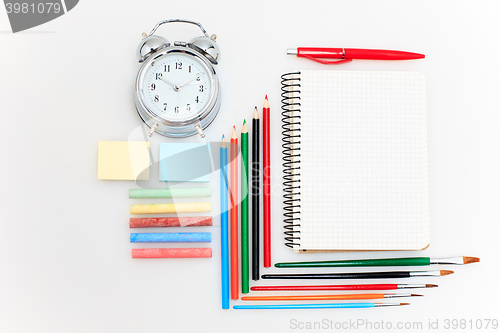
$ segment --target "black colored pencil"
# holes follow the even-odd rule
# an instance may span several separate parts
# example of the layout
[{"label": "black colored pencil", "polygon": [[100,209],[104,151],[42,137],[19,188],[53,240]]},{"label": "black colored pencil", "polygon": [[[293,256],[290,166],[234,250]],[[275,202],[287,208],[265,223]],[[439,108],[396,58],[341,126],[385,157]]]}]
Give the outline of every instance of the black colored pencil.
[{"label": "black colored pencil", "polygon": [[252,197],[252,280],[259,280],[259,275],[260,259],[259,255],[260,245],[259,221],[260,191],[260,129],[259,131],[260,123],[257,107],[255,107],[252,122],[252,189],[251,193]]},{"label": "black colored pencil", "polygon": [[372,279],[395,278],[423,277],[428,276],[442,276],[452,274],[454,271],[444,270],[436,271],[399,271],[377,272],[344,273],[335,273],[303,274],[268,274],[262,275],[262,279]]}]

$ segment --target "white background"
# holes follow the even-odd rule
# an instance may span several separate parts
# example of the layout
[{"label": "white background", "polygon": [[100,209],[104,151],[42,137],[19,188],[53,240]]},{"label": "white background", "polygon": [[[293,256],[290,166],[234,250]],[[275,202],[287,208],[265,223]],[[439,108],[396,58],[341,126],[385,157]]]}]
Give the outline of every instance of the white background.
[{"label": "white background", "polygon": [[[235,1],[106,1],[84,0],[64,16],[23,33],[11,34],[6,12],[0,8],[0,81],[1,119],[0,142],[2,161],[0,256],[0,331],[7,332],[291,332],[291,319],[303,322],[329,320],[336,322],[363,319],[373,323],[422,322],[425,332],[431,319],[443,330],[446,319],[463,319],[475,326],[478,319],[500,319],[494,300],[498,299],[499,173],[499,56],[497,3],[493,1],[253,1],[242,4]],[[142,32],[149,32],[159,20],[181,17],[201,22],[209,34],[217,34],[222,56],[218,70],[222,87],[223,101],[219,116],[206,132],[208,141],[218,141],[222,134],[230,135],[233,124],[240,128],[244,118],[250,120],[255,104],[260,108],[267,93],[272,107],[273,222],[272,239],[273,261],[426,255],[436,257],[464,255],[480,257],[482,263],[454,268],[455,274],[441,278],[409,279],[389,282],[439,284],[439,288],[413,291],[426,297],[407,299],[411,306],[396,308],[293,311],[249,311],[221,310],[220,289],[218,173],[212,175],[214,226],[203,231],[212,231],[213,259],[157,260],[132,260],[130,252],[135,246],[129,243],[128,189],[139,187],[133,182],[96,180],[98,140],[142,139],[139,120],[133,104],[133,83],[139,66],[134,55]],[[426,251],[411,253],[363,253],[299,255],[284,247],[282,238],[280,74],[298,69],[373,70],[421,70],[427,77],[427,86],[431,245]],[[424,53],[427,59],[407,62],[357,61],[331,68],[284,54],[287,47],[318,46],[392,49]],[[187,40],[199,34],[196,27],[187,25],[161,27],[159,34],[170,40]],[[151,182],[139,186],[159,187],[156,167],[151,168]],[[157,156],[159,142],[170,140],[156,136],[151,140],[153,155]],[[199,142],[195,137],[183,141]],[[265,274],[278,271],[266,268]],[[251,285],[266,285],[263,281]]]}]

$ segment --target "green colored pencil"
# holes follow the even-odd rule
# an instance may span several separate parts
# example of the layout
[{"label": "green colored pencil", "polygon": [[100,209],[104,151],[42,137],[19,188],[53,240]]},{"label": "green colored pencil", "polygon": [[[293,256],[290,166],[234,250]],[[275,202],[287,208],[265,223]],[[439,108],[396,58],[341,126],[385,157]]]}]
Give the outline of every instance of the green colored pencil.
[{"label": "green colored pencil", "polygon": [[241,196],[242,200],[241,205],[241,251],[242,273],[242,293],[249,293],[249,236],[248,223],[249,219],[248,198],[249,191],[248,188],[248,132],[246,123],[246,119],[243,124],[241,135],[241,152],[242,156],[241,173]]},{"label": "green colored pencil", "polygon": [[436,264],[459,264],[457,265],[467,264],[475,262],[479,262],[479,258],[473,257],[454,257],[450,258],[434,259],[426,257],[409,257],[405,258],[394,258],[374,259],[354,260],[332,261],[293,262],[285,263],[276,263],[275,267],[281,268],[300,267],[333,267],[378,266],[424,266]]}]

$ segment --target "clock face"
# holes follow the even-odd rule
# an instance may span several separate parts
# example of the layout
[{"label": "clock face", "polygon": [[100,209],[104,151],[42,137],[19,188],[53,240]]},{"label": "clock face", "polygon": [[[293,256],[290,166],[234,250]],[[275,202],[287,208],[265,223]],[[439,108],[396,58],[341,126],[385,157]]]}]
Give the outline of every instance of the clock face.
[{"label": "clock face", "polygon": [[149,109],[161,118],[171,121],[181,121],[192,118],[199,114],[207,105],[210,101],[212,93],[212,79],[209,69],[202,61],[195,57],[179,52],[171,52],[155,59],[146,69],[143,77],[141,91],[143,95],[143,101]]}]

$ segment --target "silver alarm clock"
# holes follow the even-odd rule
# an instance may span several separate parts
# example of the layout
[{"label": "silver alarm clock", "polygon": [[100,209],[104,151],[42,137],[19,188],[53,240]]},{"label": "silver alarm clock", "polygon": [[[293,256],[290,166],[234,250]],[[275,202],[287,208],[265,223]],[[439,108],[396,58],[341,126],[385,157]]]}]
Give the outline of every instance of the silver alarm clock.
[{"label": "silver alarm clock", "polygon": [[[149,137],[155,132],[168,137],[186,137],[198,133],[201,137],[205,137],[203,130],[213,122],[220,108],[220,94],[219,81],[214,67],[220,61],[220,52],[215,35],[209,36],[200,23],[187,20],[174,19],[159,22],[148,35],[143,34],[143,38],[137,50],[137,59],[142,65],[137,75],[135,87],[135,96],[136,108],[141,118],[150,129]],[[197,25],[202,30],[203,35],[192,39],[188,42],[177,41],[172,44],[165,38],[154,34],[162,24],[179,22]]]}]

